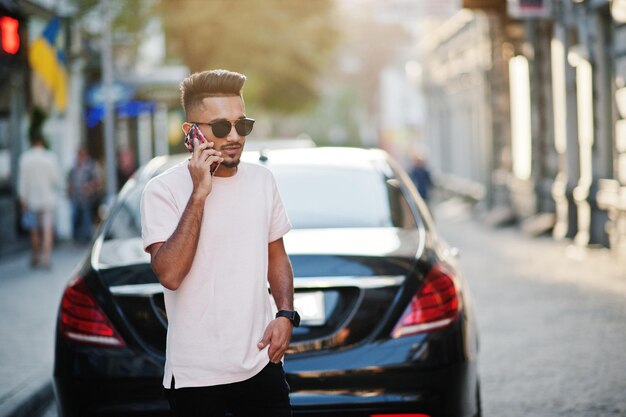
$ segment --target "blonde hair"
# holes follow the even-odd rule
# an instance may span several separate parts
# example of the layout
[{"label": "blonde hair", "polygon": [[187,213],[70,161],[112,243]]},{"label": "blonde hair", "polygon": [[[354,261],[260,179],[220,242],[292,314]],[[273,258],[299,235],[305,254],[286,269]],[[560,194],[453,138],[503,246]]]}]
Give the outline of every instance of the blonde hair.
[{"label": "blonde hair", "polygon": [[202,106],[202,100],[207,97],[237,96],[242,97],[242,89],[246,79],[246,75],[222,69],[216,69],[195,73],[184,79],[180,84],[181,96],[181,103],[186,115],[192,110]]}]

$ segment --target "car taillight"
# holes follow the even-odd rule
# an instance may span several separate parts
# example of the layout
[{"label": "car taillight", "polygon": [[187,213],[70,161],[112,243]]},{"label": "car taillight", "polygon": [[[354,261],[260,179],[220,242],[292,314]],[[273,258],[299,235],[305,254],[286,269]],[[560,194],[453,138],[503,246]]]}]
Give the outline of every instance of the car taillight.
[{"label": "car taillight", "polygon": [[108,318],[102,310],[94,297],[89,290],[83,278],[79,277],[69,282],[62,297],[60,320],[60,328],[63,336],[73,341],[81,343],[101,345],[111,347],[124,347],[125,343]]},{"label": "car taillight", "polygon": [[396,338],[442,328],[447,326],[455,321],[461,308],[461,298],[455,281],[440,265],[435,265],[427,275],[416,295],[414,295],[392,332],[392,337]]}]

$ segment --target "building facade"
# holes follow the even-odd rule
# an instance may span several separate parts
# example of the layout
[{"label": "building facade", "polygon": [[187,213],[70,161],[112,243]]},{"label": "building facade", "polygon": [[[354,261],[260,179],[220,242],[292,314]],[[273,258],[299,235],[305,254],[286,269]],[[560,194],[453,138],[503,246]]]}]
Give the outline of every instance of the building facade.
[{"label": "building facade", "polygon": [[505,211],[530,232],[539,233],[551,230],[555,238],[570,238],[579,246],[595,245],[608,246],[623,256],[626,239],[626,120],[626,5],[620,0],[464,0],[464,9],[436,32],[423,50],[422,60],[431,69],[424,74],[430,125],[427,129],[430,148],[440,149],[432,154],[442,176],[469,180],[485,188],[487,198],[482,202],[486,212]]},{"label": "building facade", "polygon": [[[86,33],[82,21],[101,19],[100,3],[94,4],[92,12],[77,16],[73,0],[0,0],[0,22],[3,26],[0,34],[0,146],[0,258],[28,247],[28,234],[20,226],[21,209],[17,191],[19,157],[29,146],[29,132],[36,124],[43,135],[47,145],[57,155],[63,175],[67,174],[74,163],[78,147],[85,147],[101,165],[105,165],[103,126],[104,109],[101,76],[101,33]],[[136,75],[137,60],[150,61],[142,56],[130,60],[122,58],[129,54],[122,39],[115,44],[114,66],[114,166],[117,170],[115,179],[119,188],[138,166],[145,163],[157,154],[169,154],[171,142],[180,143],[179,97],[178,84],[188,73],[187,67],[158,67],[158,61]],[[37,70],[29,59],[29,50],[55,17],[60,19],[60,27],[52,47],[65,55],[64,69],[67,74],[66,105],[61,111],[39,94],[43,89],[37,83]],[[69,239],[72,235],[70,205],[65,190],[60,190],[60,203],[56,213],[55,234],[58,239]],[[171,125],[177,125],[177,130],[171,134],[175,141],[168,137]],[[45,114],[44,118],[37,120],[37,114]]]}]

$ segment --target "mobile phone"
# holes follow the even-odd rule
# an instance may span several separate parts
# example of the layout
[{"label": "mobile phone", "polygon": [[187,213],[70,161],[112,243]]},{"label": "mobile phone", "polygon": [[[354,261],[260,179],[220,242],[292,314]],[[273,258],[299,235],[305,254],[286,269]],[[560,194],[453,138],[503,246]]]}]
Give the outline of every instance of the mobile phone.
[{"label": "mobile phone", "polygon": [[[194,148],[194,139],[197,138],[199,143],[207,142],[208,141],[203,134],[197,124],[193,123],[185,135],[185,145],[190,152],[193,152]],[[211,174],[215,173],[219,166],[219,162],[215,162],[211,164],[210,170]]]}]

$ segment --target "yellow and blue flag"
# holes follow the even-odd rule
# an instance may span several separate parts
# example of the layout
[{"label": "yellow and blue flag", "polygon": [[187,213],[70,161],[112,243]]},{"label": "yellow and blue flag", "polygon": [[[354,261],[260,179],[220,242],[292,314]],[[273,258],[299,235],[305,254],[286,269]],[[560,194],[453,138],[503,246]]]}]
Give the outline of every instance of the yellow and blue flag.
[{"label": "yellow and blue flag", "polygon": [[39,89],[45,89],[48,96],[52,96],[55,108],[59,111],[65,111],[67,104],[67,90],[68,80],[66,60],[63,51],[56,46],[56,41],[61,28],[61,20],[57,17],[53,17],[47,24],[44,29],[42,35],[35,40],[30,47],[29,52],[29,60],[33,73],[35,79],[33,83],[34,89],[33,93],[35,101],[41,96]]}]

